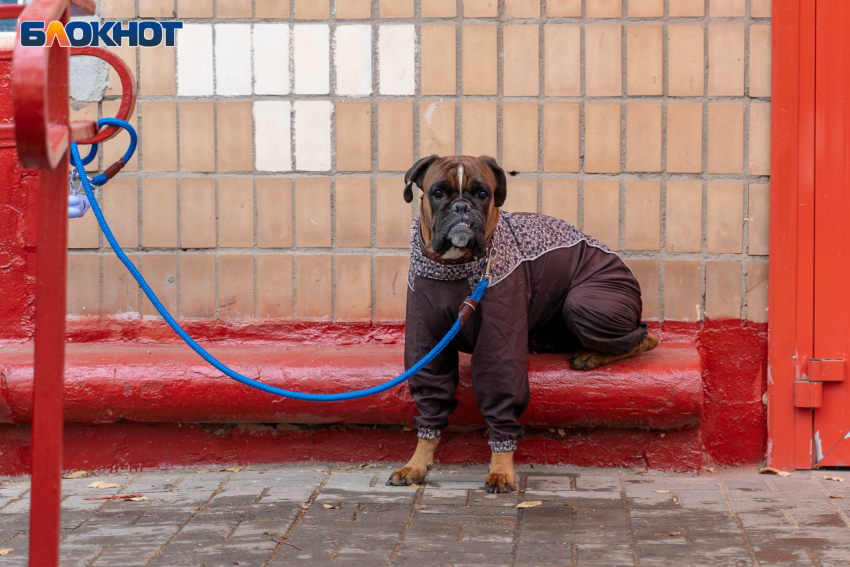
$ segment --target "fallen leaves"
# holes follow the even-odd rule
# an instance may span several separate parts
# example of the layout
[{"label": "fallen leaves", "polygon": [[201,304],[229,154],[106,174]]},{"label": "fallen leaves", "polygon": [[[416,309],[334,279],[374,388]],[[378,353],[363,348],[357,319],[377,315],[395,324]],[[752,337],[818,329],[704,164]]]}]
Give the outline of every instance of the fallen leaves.
[{"label": "fallen leaves", "polygon": [[341,507],[342,503],[343,502],[338,502],[338,503],[334,505],[324,503],[323,506],[326,509],[338,509]]},{"label": "fallen leaves", "polygon": [[710,473],[713,473],[718,471],[717,467],[705,467],[704,470]]},{"label": "fallen leaves", "polygon": [[846,495],[842,494],[838,494],[840,495],[830,495],[829,498],[836,499],[844,499]]},{"label": "fallen leaves", "polygon": [[676,536],[683,535],[684,532],[679,531],[677,532],[671,532],[670,531],[669,536]]},{"label": "fallen leaves", "polygon": [[0,549],[0,556],[9,554],[10,553],[14,551],[14,548],[6,548],[4,549]]},{"label": "fallen leaves", "polygon": [[117,488],[121,485],[118,484],[110,483],[103,481],[95,481],[88,485],[88,488],[104,489],[113,488]]},{"label": "fallen leaves", "polygon": [[129,494],[112,496],[102,497],[85,498],[85,500],[113,500],[136,501],[142,501],[147,500],[147,497],[135,493],[133,494]]},{"label": "fallen leaves", "polygon": [[224,468],[218,469],[217,473],[218,472],[238,472],[242,470],[242,467],[226,467],[228,468]]},{"label": "fallen leaves", "polygon": [[652,491],[658,493],[663,494],[667,494],[671,492],[668,490],[654,490]]},{"label": "fallen leaves", "polygon": [[775,475],[779,477],[786,477],[790,476],[790,472],[782,471],[773,467],[764,467],[759,470],[759,474],[770,474]]},{"label": "fallen leaves", "polygon": [[82,478],[90,476],[90,472],[83,470],[79,470],[81,471],[76,471],[70,474],[63,476],[64,479],[73,479]]},{"label": "fallen leaves", "polygon": [[824,480],[828,480],[840,482],[844,482],[844,480],[842,477],[832,476],[826,476],[825,475]]},{"label": "fallen leaves", "polygon": [[542,501],[528,501],[517,504],[516,508],[520,508],[521,509],[535,507],[540,506],[542,505]]}]

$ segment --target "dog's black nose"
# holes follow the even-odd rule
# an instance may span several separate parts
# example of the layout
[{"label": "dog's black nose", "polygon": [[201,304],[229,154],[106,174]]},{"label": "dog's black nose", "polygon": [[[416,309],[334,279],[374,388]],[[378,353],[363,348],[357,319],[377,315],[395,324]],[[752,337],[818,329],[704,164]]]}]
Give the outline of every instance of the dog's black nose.
[{"label": "dog's black nose", "polygon": [[452,204],[451,209],[453,213],[459,214],[463,214],[471,212],[470,204],[465,201],[461,200],[457,200]]}]

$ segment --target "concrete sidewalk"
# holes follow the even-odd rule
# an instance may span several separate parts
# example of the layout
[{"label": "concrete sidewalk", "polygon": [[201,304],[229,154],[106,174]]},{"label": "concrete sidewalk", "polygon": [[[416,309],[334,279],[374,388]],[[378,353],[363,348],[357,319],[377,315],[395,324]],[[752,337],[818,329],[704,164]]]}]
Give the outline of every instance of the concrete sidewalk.
[{"label": "concrete sidewalk", "polygon": [[[847,483],[824,479],[842,472],[799,472],[783,478],[757,474],[752,468],[706,473],[699,477],[612,470],[561,468],[520,468],[522,492],[495,496],[482,491],[485,467],[437,467],[423,487],[385,487],[391,467],[291,465],[108,475],[64,480],[62,566],[278,566],[282,565],[433,566],[687,566],[812,565],[819,567],[850,564],[850,473]],[[26,566],[30,483],[23,479],[0,479],[0,554],[2,567]],[[90,500],[118,494],[142,494],[147,500]],[[119,486],[103,488],[88,488],[95,480]]]}]

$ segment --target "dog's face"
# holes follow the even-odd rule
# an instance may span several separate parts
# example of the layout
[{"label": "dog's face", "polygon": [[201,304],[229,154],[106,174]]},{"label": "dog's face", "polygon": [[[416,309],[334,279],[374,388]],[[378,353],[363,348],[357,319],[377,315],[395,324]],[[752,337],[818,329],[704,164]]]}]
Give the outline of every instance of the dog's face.
[{"label": "dog's face", "polygon": [[405,175],[404,199],[408,202],[413,200],[412,185],[416,184],[423,190],[420,199],[421,223],[423,241],[431,252],[447,260],[462,258],[472,255],[478,256],[484,253],[487,242],[498,220],[499,210],[506,198],[506,180],[504,172],[492,157],[484,156],[479,157],[461,156],[441,157],[434,155],[419,160]]}]

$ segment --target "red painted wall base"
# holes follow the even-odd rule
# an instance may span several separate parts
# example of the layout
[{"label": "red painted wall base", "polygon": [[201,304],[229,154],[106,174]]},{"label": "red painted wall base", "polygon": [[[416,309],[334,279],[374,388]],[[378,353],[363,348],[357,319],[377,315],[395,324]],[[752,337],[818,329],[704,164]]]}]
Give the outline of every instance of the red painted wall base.
[{"label": "red painted wall base", "polygon": [[[415,432],[396,427],[321,426],[308,428],[285,425],[234,424],[147,424],[125,422],[100,425],[70,423],[65,426],[64,470],[147,471],[171,468],[240,464],[335,462],[359,463],[407,461],[416,445]],[[632,429],[586,429],[566,431],[564,437],[540,429],[531,431],[520,443],[516,456],[517,463],[526,464],[642,468],[654,470],[698,473],[702,466],[702,443],[699,429],[656,431]],[[490,450],[484,430],[460,430],[445,431],[435,462],[447,464],[480,464],[490,462]],[[0,425],[0,475],[24,475],[30,471],[31,428],[27,425]]]},{"label": "red painted wall base", "polygon": [[[652,328],[666,342],[689,342],[697,347],[701,359],[703,399],[702,418],[699,427],[668,431],[624,428],[568,429],[564,438],[546,428],[529,430],[529,437],[522,441],[516,458],[523,463],[651,468],[657,470],[698,471],[704,463],[733,466],[758,464],[764,460],[766,441],[766,406],[761,398],[766,390],[767,327],[762,325],[707,321],[703,324],[669,322]],[[396,426],[378,425],[376,429],[353,426],[270,426],[257,423],[209,424],[144,423],[122,421],[112,424],[67,423],[66,428],[65,469],[146,470],[219,464],[332,461],[357,463],[406,460],[415,445],[415,435]],[[276,335],[285,335],[296,350],[303,344],[342,344],[357,341],[364,345],[393,341],[403,333],[401,325],[363,328],[337,324],[313,327],[304,324],[280,323]],[[437,460],[446,463],[488,463],[489,451],[483,431],[472,424],[471,429],[448,431]],[[27,475],[30,461],[30,430],[28,425],[0,425],[0,474]],[[207,342],[218,344],[250,344],[265,333],[240,334],[228,327],[227,339]],[[5,365],[0,363],[1,407],[14,405]],[[255,343],[257,351],[258,357],[269,346]],[[80,336],[72,323],[69,335]],[[138,341],[109,341],[132,345]],[[95,400],[90,400],[93,410],[99,406]]]}]

